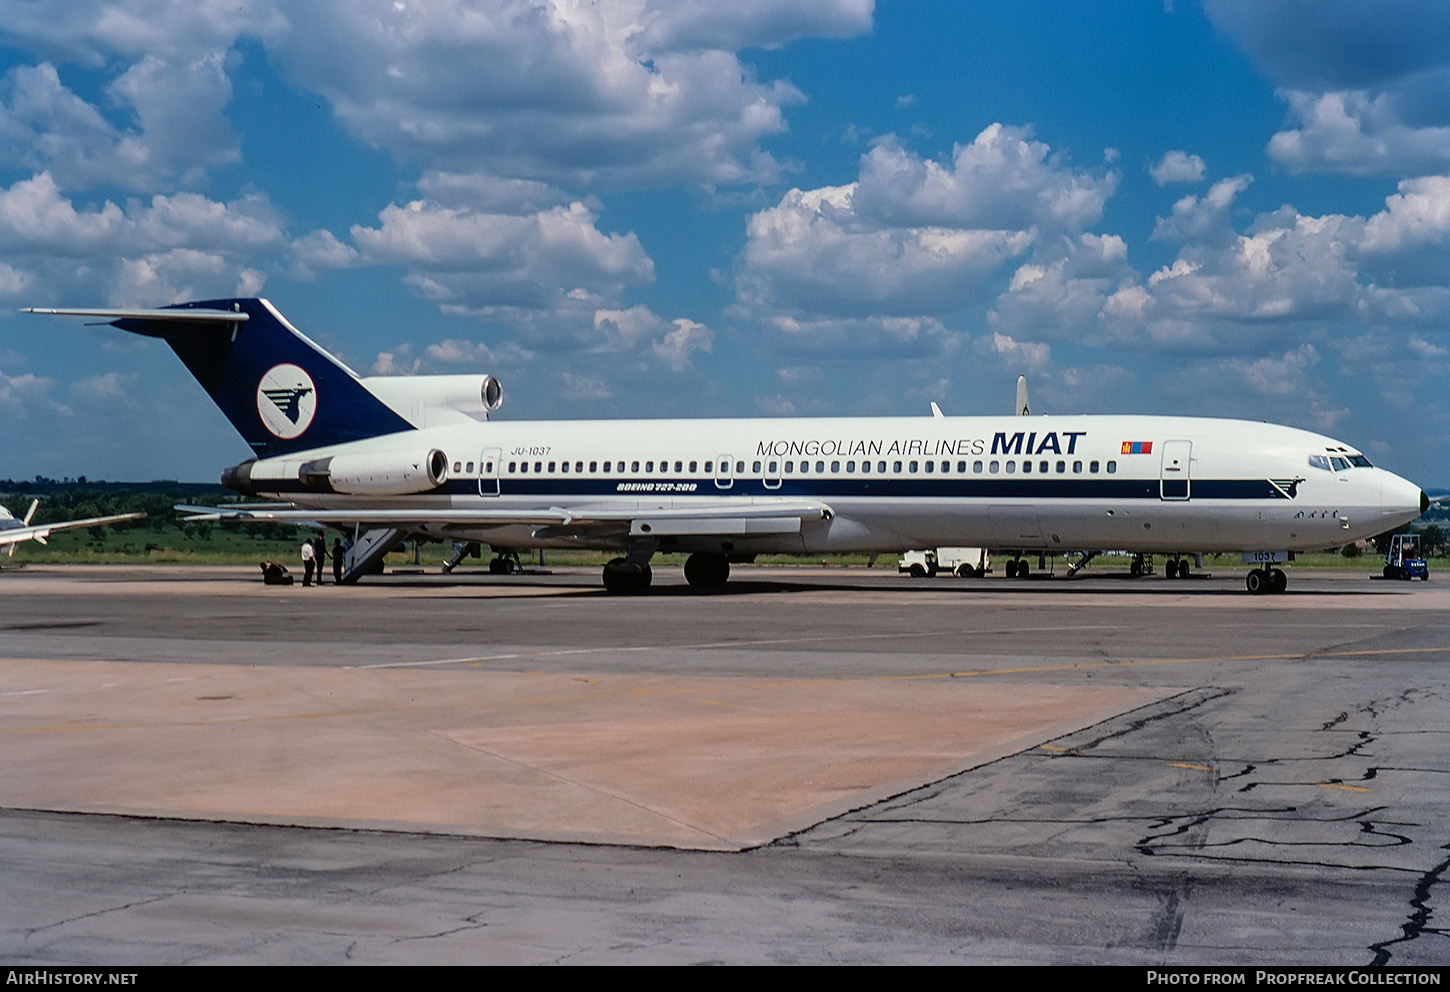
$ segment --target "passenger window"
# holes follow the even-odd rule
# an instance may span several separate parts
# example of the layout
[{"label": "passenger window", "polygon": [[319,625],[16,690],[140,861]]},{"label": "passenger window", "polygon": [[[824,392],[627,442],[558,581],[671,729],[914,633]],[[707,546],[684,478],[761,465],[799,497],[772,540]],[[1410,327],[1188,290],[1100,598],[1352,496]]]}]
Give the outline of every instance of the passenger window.
[{"label": "passenger window", "polygon": [[893,463],[893,471],[899,475],[902,471],[903,467],[903,463],[898,460]]},{"label": "passenger window", "polygon": [[966,474],[967,470],[967,463],[964,461],[959,461],[957,464],[957,474]]},{"label": "passenger window", "polygon": [[548,470],[550,474],[554,474],[556,469],[556,463],[551,461],[548,465]]},{"label": "passenger window", "polygon": [[466,463],[466,473],[471,475],[474,469],[474,465],[471,461]]},{"label": "passenger window", "polygon": [[[591,474],[598,473],[598,465],[597,461],[591,461],[589,464],[589,470]],[[607,462],[605,470],[607,473]]]},{"label": "passenger window", "polygon": [[840,461],[836,460],[831,462],[831,470],[830,468],[832,474],[839,474],[841,465]]},{"label": "passenger window", "polygon": [[510,462],[508,466],[508,470],[511,474],[516,472],[516,462]]},{"label": "passenger window", "polygon": [[569,471],[569,463],[567,461],[560,463],[560,468],[562,473],[567,474]]},{"label": "passenger window", "polygon": [[713,474],[713,461],[708,461],[704,463],[704,473],[708,475]]},{"label": "passenger window", "polygon": [[526,462],[519,463],[519,468],[520,474],[527,474],[528,470],[528,463]]},{"label": "passenger window", "polygon": [[1116,472],[1116,460],[1109,460],[1106,464],[1106,469],[1109,474],[1112,474]]},{"label": "passenger window", "polygon": [[1046,460],[1042,460],[1039,464],[1039,469],[1040,473],[1047,473],[1049,470],[1049,462]]},{"label": "passenger window", "polygon": [[930,473],[934,472],[934,462],[930,461],[925,461],[924,466],[925,472]]},{"label": "passenger window", "polygon": [[1083,469],[1083,464],[1081,460],[1076,460],[1073,464],[1073,473],[1081,473]]},{"label": "passenger window", "polygon": [[775,461],[770,461],[768,468],[769,474],[773,477],[778,474],[778,467],[779,463]]},{"label": "passenger window", "polygon": [[762,470],[762,463],[758,460],[753,463],[752,472],[755,474],[760,474]]},{"label": "passenger window", "polygon": [[1000,464],[998,461],[993,460],[990,463],[989,469],[990,473],[995,474],[999,472]]},{"label": "passenger window", "polygon": [[1100,463],[1096,460],[1090,462],[1089,469],[1091,473],[1095,474],[1099,471],[1099,467]]},{"label": "passenger window", "polygon": [[825,470],[825,465],[824,461],[817,461],[815,466],[815,470],[817,474],[824,474]]},{"label": "passenger window", "polygon": [[1065,461],[1058,461],[1056,464],[1056,471],[1059,475],[1065,473],[1066,469],[1066,465]]},{"label": "passenger window", "polygon": [[534,462],[534,473],[538,474],[542,473],[542,462]]},{"label": "passenger window", "polygon": [[453,464],[453,472],[458,474],[461,470],[462,466],[462,462],[455,461]]},{"label": "passenger window", "polygon": [[640,462],[636,461],[631,462],[631,467],[630,471],[633,473],[639,473]]},{"label": "passenger window", "polygon": [[[1024,461],[1023,468],[1023,473],[1032,473],[1032,463],[1029,461]],[[1009,466],[1009,472],[1011,469]]]},{"label": "passenger window", "polygon": [[584,470],[584,464],[582,460],[575,463],[575,471],[581,474]]},{"label": "passenger window", "polygon": [[918,472],[919,468],[917,461],[914,460],[909,463],[909,472],[914,473]]},{"label": "passenger window", "polygon": [[846,472],[850,474],[855,472],[855,461],[848,461],[846,464]]},{"label": "passenger window", "polygon": [[623,474],[625,471],[625,461],[619,461],[616,466],[618,474]]},{"label": "passenger window", "polygon": [[645,468],[645,472],[653,472],[654,468],[654,461],[646,461]]},{"label": "passenger window", "polygon": [[1015,473],[1016,468],[1015,461],[1010,460],[1006,462],[1006,470],[1007,474],[1011,474]]},{"label": "passenger window", "polygon": [[982,473],[983,469],[983,462],[979,460],[973,462],[973,472],[977,474]]},{"label": "passenger window", "polygon": [[861,462],[861,470],[863,474],[869,474],[871,471],[871,464],[869,461],[870,460]]},{"label": "passenger window", "polygon": [[674,468],[675,473],[681,473],[683,469],[681,461],[676,461]]},{"label": "passenger window", "polygon": [[745,465],[744,461],[737,461],[736,466],[736,475],[744,475]]}]

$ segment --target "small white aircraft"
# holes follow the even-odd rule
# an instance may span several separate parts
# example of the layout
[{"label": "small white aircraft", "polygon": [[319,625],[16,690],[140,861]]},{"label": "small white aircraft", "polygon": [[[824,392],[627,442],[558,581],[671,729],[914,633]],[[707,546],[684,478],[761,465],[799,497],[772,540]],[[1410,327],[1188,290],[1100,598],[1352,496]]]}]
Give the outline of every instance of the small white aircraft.
[{"label": "small white aircraft", "polygon": [[33,500],[23,519],[17,520],[7,508],[0,506],[0,546],[5,548],[8,555],[13,557],[16,547],[21,543],[32,540],[44,545],[52,533],[144,518],[144,513],[131,513],[36,525],[30,523],[38,506],[38,500]]},{"label": "small white aircraft", "polygon": [[650,558],[657,552],[686,552],[685,577],[694,586],[725,583],[731,565],[761,554],[896,553],[913,547],[968,546],[1009,550],[1025,576],[1024,553],[1113,548],[1145,553],[1234,552],[1257,564],[1245,581],[1250,592],[1282,591],[1289,552],[1344,544],[1419,517],[1429,504],[1420,487],[1373,465],[1356,447],[1296,428],[1244,421],[1150,416],[1059,416],[1028,418],[1025,388],[1009,417],[834,418],[505,423],[487,419],[502,403],[502,386],[490,375],[360,377],[298,331],[265,299],[225,299],[147,310],[33,309],[28,312],[96,317],[126,331],[166,340],[252,448],[256,457],[223,471],[222,482],[238,492],[287,500],[282,505],[209,509],[212,517],[299,522],[356,529],[343,581],[368,573],[387,551],[407,537],[488,544],[498,553],[537,548],[590,548],[619,552],[604,568],[604,585],[612,592],[641,592],[651,584]]}]

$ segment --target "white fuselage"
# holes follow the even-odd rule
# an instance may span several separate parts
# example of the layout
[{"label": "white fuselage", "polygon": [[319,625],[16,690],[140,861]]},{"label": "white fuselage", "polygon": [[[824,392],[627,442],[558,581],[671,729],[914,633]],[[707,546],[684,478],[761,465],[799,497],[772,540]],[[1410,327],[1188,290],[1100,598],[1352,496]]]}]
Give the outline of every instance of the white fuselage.
[{"label": "white fuselage", "polygon": [[[1369,464],[1356,448],[1306,430],[1246,421],[1140,416],[1051,416],[618,421],[480,422],[404,432],[250,463],[248,492],[289,499],[301,507],[330,511],[414,513],[409,532],[511,548],[566,547],[627,548],[647,539],[659,550],[753,553],[885,552],[948,545],[1024,550],[1127,550],[1149,552],[1303,550],[1333,546],[1383,532],[1420,515],[1423,495],[1415,484]],[[349,489],[327,492],[299,480],[302,466],[333,456],[335,472],[348,463],[416,462],[440,451],[447,474],[438,486],[349,479]],[[825,512],[801,515],[797,527],[727,520],[734,509],[818,503]],[[485,519],[563,508],[561,524]],[[651,514],[692,509],[699,519],[640,529]],[[623,523],[591,523],[591,512],[619,521]]]}]

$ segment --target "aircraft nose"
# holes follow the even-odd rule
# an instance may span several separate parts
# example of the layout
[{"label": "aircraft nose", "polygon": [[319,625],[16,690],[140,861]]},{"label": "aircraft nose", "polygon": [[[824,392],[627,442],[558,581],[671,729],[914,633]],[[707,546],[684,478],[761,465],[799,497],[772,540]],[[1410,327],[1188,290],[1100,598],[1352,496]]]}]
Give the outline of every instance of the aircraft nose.
[{"label": "aircraft nose", "polygon": [[1381,494],[1381,511],[1383,520],[1392,526],[1408,522],[1418,517],[1428,509],[1430,500],[1420,487],[1396,475],[1386,472],[1382,481]]}]

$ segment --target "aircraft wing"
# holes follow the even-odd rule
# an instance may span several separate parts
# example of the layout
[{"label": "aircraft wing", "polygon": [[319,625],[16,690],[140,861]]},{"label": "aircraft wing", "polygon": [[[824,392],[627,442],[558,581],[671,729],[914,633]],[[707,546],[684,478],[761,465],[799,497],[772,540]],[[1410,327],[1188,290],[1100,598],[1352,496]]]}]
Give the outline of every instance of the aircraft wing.
[{"label": "aircraft wing", "polygon": [[272,504],[241,504],[223,507],[176,506],[176,510],[193,514],[191,520],[292,522],[297,524],[383,526],[397,528],[444,526],[480,528],[533,525],[559,535],[571,529],[612,528],[642,536],[668,536],[686,534],[785,533],[798,531],[805,520],[829,520],[834,514],[830,507],[817,501],[770,497],[665,501],[635,500],[614,503],[515,509],[503,507],[456,509],[310,509]]},{"label": "aircraft wing", "polygon": [[12,554],[17,544],[32,540],[45,544],[52,533],[145,518],[146,514],[137,512],[99,517],[11,528],[0,530],[0,547],[8,547]]}]

